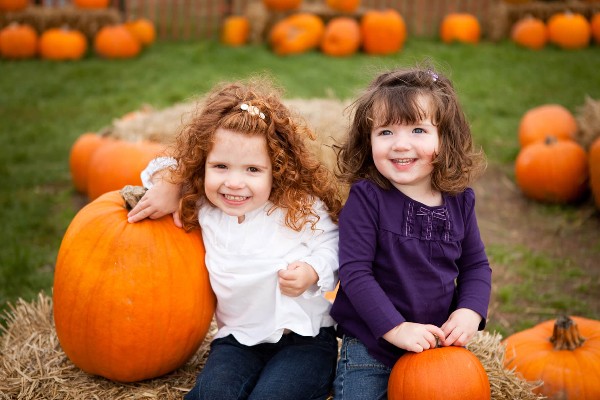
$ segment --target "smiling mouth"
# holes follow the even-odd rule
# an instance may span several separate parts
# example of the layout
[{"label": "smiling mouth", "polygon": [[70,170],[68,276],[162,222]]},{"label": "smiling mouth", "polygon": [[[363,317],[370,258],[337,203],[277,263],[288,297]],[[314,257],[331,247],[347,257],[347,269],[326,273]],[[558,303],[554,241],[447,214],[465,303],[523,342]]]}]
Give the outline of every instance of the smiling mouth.
[{"label": "smiling mouth", "polygon": [[406,159],[406,158],[404,159],[394,159],[391,161],[395,164],[404,165],[408,165],[412,163],[416,159],[410,158]]},{"label": "smiling mouth", "polygon": [[237,196],[225,194],[223,194],[223,196],[226,200],[230,201],[239,202],[247,200],[250,197],[248,196]]}]

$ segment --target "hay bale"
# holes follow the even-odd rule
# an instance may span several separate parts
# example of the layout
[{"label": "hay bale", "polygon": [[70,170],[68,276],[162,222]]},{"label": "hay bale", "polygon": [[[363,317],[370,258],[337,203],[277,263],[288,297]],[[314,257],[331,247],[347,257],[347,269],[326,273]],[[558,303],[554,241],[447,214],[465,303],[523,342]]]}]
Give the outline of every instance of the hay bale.
[{"label": "hay bale", "polygon": [[588,151],[590,146],[600,136],[600,100],[596,100],[588,96],[586,96],[584,104],[578,108],[576,118],[578,126],[578,130],[576,138],[579,143]]},{"label": "hay bale", "polygon": [[[52,315],[52,298],[42,292],[33,302],[26,302],[21,299],[14,305],[10,305],[4,316],[6,327],[0,327],[0,399],[103,399],[119,400],[142,399],[159,399],[163,400],[180,399],[194,384],[196,375],[204,365],[210,342],[216,331],[214,320],[206,339],[192,359],[181,368],[163,377],[136,383],[122,384],[87,374],[72,364],[62,350],[57,338]],[[467,347],[481,360],[490,380],[492,400],[524,400],[543,399],[530,391],[536,386],[522,380],[512,371],[505,370],[503,366],[505,351],[500,335],[480,331]]]}]

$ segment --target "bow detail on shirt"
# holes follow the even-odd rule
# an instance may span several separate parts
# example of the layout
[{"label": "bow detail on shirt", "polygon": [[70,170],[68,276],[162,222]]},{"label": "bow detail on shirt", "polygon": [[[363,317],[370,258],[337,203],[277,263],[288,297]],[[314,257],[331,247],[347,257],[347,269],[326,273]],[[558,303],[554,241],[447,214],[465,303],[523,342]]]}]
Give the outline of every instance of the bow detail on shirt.
[{"label": "bow detail on shirt", "polygon": [[439,220],[444,221],[444,230],[442,234],[442,238],[447,241],[449,240],[450,226],[450,222],[448,217],[446,208],[431,210],[421,206],[416,213],[416,215],[424,218],[426,222],[422,225],[423,227],[422,237],[427,240],[429,240],[432,238],[433,228],[433,222],[434,218]]},{"label": "bow detail on shirt", "polygon": [[447,217],[446,209],[432,210],[422,207],[420,207],[416,215],[421,216],[426,216],[435,218],[446,221]]}]

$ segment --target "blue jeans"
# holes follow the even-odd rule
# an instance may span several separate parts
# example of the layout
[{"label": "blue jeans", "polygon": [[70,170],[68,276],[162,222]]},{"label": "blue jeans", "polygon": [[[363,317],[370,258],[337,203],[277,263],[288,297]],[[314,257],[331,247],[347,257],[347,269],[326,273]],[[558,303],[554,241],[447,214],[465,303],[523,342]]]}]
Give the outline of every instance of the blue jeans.
[{"label": "blue jeans", "polygon": [[184,396],[185,400],[239,400],[243,399],[258,400],[325,400],[329,395],[335,372],[337,353],[337,341],[333,327],[322,328],[316,337],[306,337],[291,333],[284,335],[278,343],[263,343],[252,346],[246,346],[239,343],[232,335],[214,340],[204,368],[198,376],[194,388]]},{"label": "blue jeans", "polygon": [[344,336],[342,342],[334,385],[334,400],[387,400],[387,388],[389,377],[391,372],[391,368],[374,359],[368,352],[366,347],[357,339],[353,337]]}]

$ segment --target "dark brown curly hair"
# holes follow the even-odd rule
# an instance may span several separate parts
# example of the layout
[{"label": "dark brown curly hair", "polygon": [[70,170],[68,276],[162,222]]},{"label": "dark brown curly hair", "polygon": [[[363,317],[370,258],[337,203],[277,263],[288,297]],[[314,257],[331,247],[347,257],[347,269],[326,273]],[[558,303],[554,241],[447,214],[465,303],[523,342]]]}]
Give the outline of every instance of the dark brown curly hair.
[{"label": "dark brown curly hair", "polygon": [[[221,84],[216,86],[206,97],[188,124],[184,126],[178,135],[172,153],[178,163],[172,174],[172,180],[182,186],[180,213],[184,228],[188,230],[198,227],[198,204],[206,199],[204,187],[205,163],[213,144],[216,130],[220,128],[234,131],[248,135],[260,135],[266,137],[268,152],[272,164],[273,182],[269,200],[274,204],[269,213],[278,208],[286,210],[285,225],[298,232],[308,222],[314,230],[319,218],[313,208],[314,203],[317,198],[324,202],[332,219],[336,221],[341,208],[341,201],[335,177],[308,148],[306,140],[315,140],[315,135],[306,125],[303,119],[295,115],[282,103],[279,90],[264,78],[254,78],[247,81]],[[264,119],[240,108],[241,103],[256,107],[264,114]]]},{"label": "dark brown curly hair", "polygon": [[[353,116],[346,141],[340,145],[336,145],[338,171],[337,175],[341,182],[349,185],[361,179],[368,179],[389,190],[393,186],[376,168],[372,157],[371,142],[371,134],[375,121],[378,125],[401,124],[414,124],[429,116],[438,130],[440,143],[439,150],[433,161],[432,184],[434,189],[450,194],[460,193],[478,176],[485,170],[486,162],[483,151],[474,149],[470,127],[459,103],[458,97],[450,80],[429,66],[421,68],[400,69],[382,73],[373,80],[361,96],[351,105]],[[423,96],[429,100],[430,110],[423,110],[419,105],[419,99]]]}]

